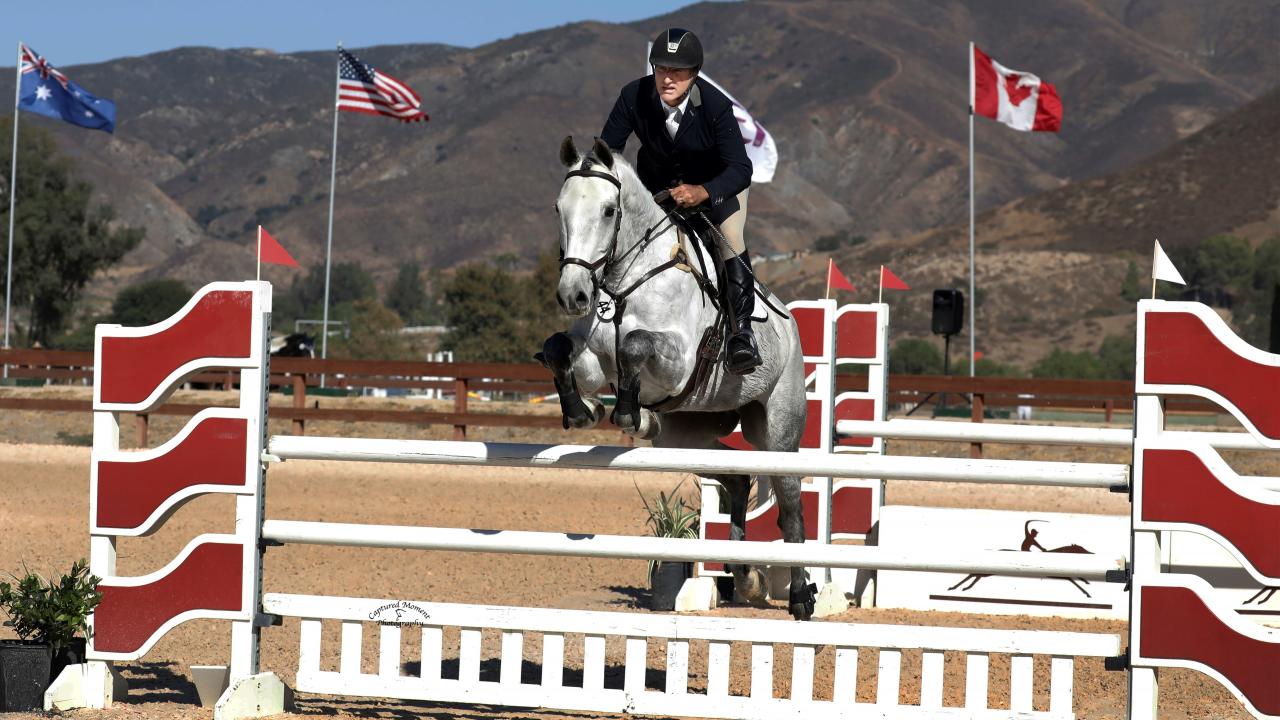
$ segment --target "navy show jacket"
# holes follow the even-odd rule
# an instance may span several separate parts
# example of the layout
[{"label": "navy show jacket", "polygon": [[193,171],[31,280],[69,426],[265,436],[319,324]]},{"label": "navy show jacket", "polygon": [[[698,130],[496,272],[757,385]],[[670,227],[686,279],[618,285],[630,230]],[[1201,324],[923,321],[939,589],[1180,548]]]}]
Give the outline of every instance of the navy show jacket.
[{"label": "navy show jacket", "polygon": [[636,170],[645,187],[652,193],[680,184],[703,185],[710,197],[704,204],[712,221],[719,224],[739,209],[736,195],[750,186],[752,170],[730,99],[699,76],[689,90],[689,100],[674,139],[668,134],[663,103],[657,92],[654,76],[650,75],[631,82],[623,87],[601,134],[602,141],[618,154],[622,152],[630,135],[634,132],[641,142]]}]

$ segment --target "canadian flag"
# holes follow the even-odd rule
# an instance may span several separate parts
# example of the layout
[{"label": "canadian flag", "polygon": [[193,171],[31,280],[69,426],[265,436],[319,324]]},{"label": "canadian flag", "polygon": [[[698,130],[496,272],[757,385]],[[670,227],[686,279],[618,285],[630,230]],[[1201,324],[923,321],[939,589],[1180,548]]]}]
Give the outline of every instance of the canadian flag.
[{"label": "canadian flag", "polygon": [[999,64],[971,42],[972,54],[970,85],[971,107],[974,113],[996,120],[1016,130],[1058,132],[1061,128],[1063,105],[1054,86],[1029,73],[1009,69]]}]

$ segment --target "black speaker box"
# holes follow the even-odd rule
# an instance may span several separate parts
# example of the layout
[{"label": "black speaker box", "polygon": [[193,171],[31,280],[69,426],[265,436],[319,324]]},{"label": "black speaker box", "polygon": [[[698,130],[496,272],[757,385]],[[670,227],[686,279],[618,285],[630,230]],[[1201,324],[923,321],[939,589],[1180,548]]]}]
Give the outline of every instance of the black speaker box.
[{"label": "black speaker box", "polygon": [[960,290],[954,289],[935,289],[933,294],[932,333],[942,335],[954,335],[960,333],[963,328],[965,307],[964,296]]}]

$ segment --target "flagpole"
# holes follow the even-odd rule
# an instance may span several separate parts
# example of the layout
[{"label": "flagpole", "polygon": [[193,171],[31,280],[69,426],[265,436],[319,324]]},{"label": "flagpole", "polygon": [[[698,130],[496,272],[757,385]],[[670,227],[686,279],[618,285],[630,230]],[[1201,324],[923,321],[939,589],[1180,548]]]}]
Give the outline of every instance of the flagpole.
[{"label": "flagpole", "polygon": [[971,40],[969,44],[969,135],[968,142],[969,164],[969,286],[970,303],[969,324],[969,375],[974,378],[976,371],[975,358],[976,338],[976,303],[975,276],[975,239],[974,220],[975,216],[974,181],[974,104],[975,100],[974,73],[974,44]]},{"label": "flagpole", "polygon": [[880,267],[878,296],[877,303],[879,304],[883,302],[884,276],[884,267],[882,264]]},{"label": "flagpole", "polygon": [[256,263],[256,280],[260,282],[261,266],[261,251],[262,225],[257,225],[257,240]]},{"label": "flagpole", "polygon": [[[21,59],[22,43],[19,41],[15,66],[15,98],[13,118],[13,139],[11,165],[7,263],[5,295],[4,349],[10,348],[10,321],[13,257],[16,184],[16,168],[18,152],[19,111],[20,89]],[[3,376],[7,379],[7,362],[3,367]]]},{"label": "flagpole", "polygon": [[826,280],[826,290],[825,299],[830,299],[831,281],[832,277],[833,263],[834,262],[832,258],[829,258],[829,263],[828,272]]},{"label": "flagpole", "polygon": [[[325,279],[322,324],[322,359],[327,358],[328,317],[329,305],[330,275],[336,172],[336,160],[338,136],[338,125],[339,115],[338,106],[340,82],[340,57],[335,65],[335,91],[333,107],[334,117],[331,157],[331,185],[325,259]],[[342,46],[340,41],[337,47],[341,52]],[[321,387],[324,387],[322,375]]]},{"label": "flagpole", "polygon": [[1151,283],[1151,298],[1152,300],[1156,299],[1156,292],[1157,288],[1156,284],[1157,280],[1156,264],[1159,258],[1158,254],[1160,251],[1158,239],[1155,239],[1153,246],[1153,261]]}]

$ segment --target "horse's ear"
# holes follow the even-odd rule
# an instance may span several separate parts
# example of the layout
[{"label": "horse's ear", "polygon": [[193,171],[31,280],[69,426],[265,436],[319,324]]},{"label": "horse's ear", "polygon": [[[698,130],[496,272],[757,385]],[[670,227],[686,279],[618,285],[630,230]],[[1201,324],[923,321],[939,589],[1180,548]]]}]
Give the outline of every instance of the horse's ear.
[{"label": "horse's ear", "polygon": [[610,149],[600,138],[596,137],[593,144],[592,153],[597,159],[609,169],[613,169],[614,160],[612,152]]},{"label": "horse's ear", "polygon": [[581,157],[574,144],[572,134],[563,139],[560,149],[560,159],[563,165],[571,168],[576,166],[580,162]]}]

